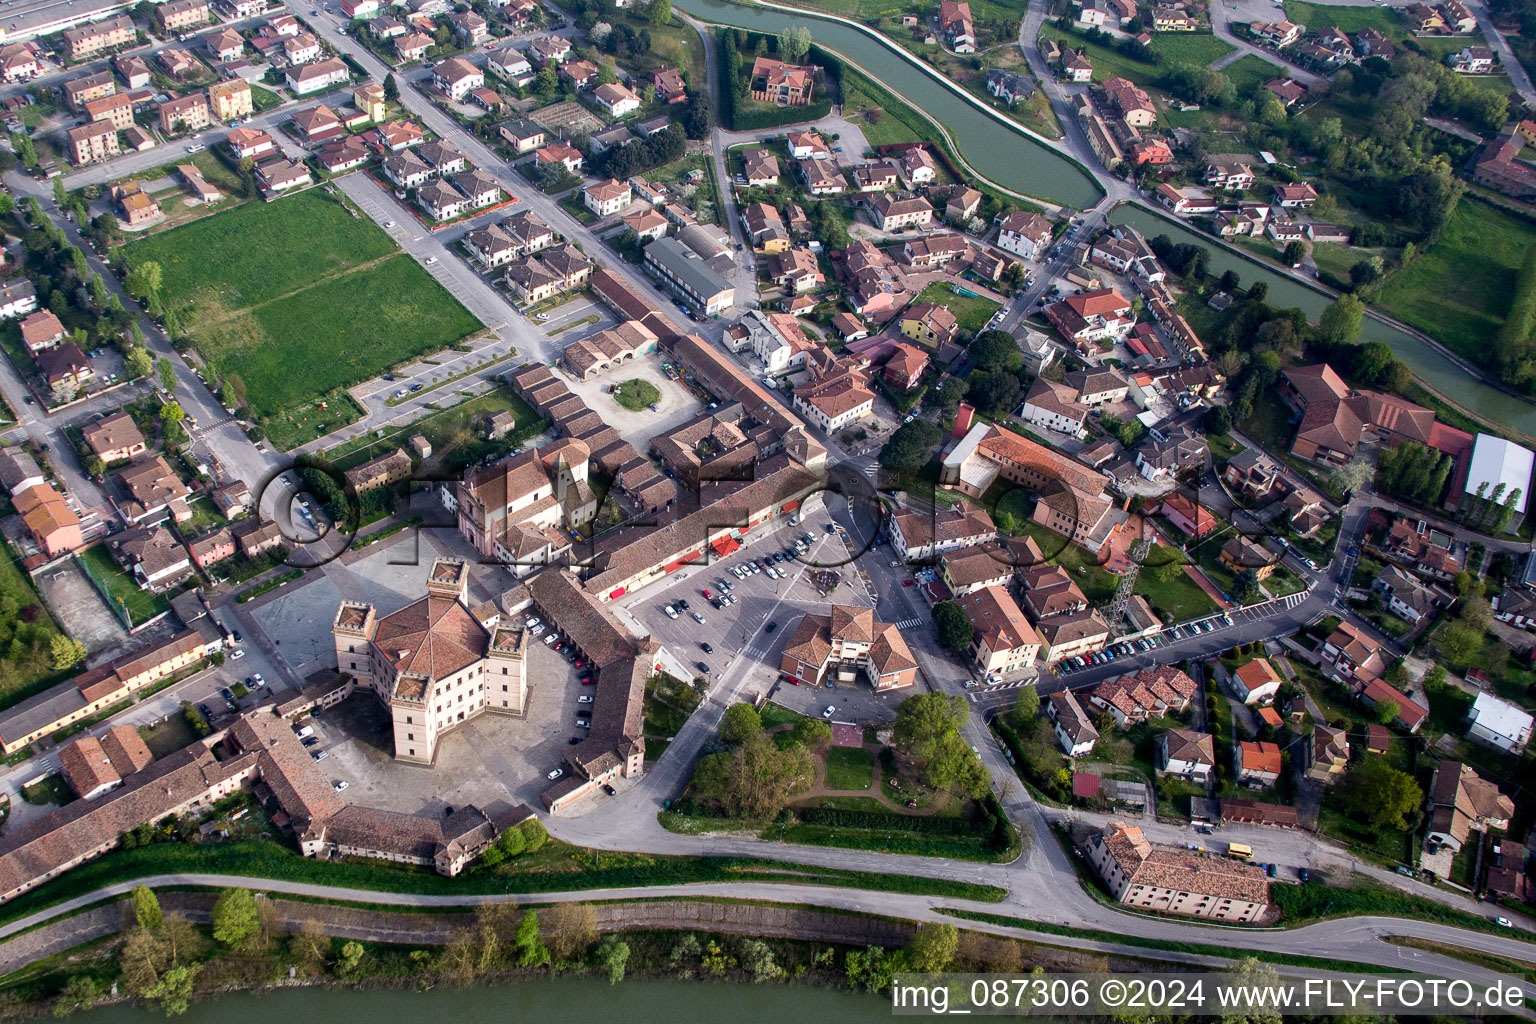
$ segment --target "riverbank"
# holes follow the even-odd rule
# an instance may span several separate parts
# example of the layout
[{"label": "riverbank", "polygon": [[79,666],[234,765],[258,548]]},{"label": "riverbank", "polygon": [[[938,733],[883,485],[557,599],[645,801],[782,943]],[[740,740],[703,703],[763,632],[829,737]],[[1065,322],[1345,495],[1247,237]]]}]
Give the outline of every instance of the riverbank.
[{"label": "riverbank", "polygon": [[[560,979],[589,989],[637,977],[677,982],[785,983],[791,990],[811,986],[837,997],[882,989],[899,963],[935,970],[1016,971],[1035,966],[1054,971],[1136,969],[1142,957],[1115,957],[1001,937],[933,921],[925,924],[857,912],[732,900],[646,900],[519,907],[504,905],[417,914],[390,908],[254,896],[243,890],[164,891],[155,896],[145,889],[0,945],[13,963],[18,942],[33,948],[31,961],[0,980],[9,1015],[65,1013],[108,1001],[115,1012],[148,1005],[173,1014],[197,1001],[216,999],[222,1008],[234,993],[273,995],[287,990],[448,989],[440,999],[456,1000],[487,985],[519,987]],[[168,993],[159,983],[180,968],[187,983]],[[250,908],[243,918],[231,912],[236,903]],[[156,958],[152,978],[144,966]]]}]

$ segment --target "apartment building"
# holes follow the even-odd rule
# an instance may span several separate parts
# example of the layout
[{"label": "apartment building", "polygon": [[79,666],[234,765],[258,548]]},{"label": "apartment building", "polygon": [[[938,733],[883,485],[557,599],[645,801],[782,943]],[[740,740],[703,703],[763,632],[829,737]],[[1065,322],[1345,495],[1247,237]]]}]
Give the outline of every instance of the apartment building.
[{"label": "apartment building", "polygon": [[67,135],[72,163],[82,165],[115,157],[121,152],[117,125],[111,120],[99,120],[68,130]]},{"label": "apartment building", "polygon": [[908,686],[915,682],[916,662],[895,624],[876,621],[872,609],[832,604],[827,615],[808,613],[797,624],[782,652],[780,670],[790,676],[816,685],[830,672],[835,673],[839,682],[853,683],[861,672],[876,692]]},{"label": "apartment building", "polygon": [[238,79],[213,84],[206,90],[209,110],[214,119],[226,123],[236,119],[252,115],[254,111],[252,91],[249,83],[242,79]]},{"label": "apartment building", "polygon": [[1117,901],[1130,907],[1227,921],[1254,922],[1264,913],[1270,901],[1267,880],[1262,868],[1218,855],[1152,844],[1138,828],[1114,821],[1088,842],[1087,858]]},{"label": "apartment building", "polygon": [[733,286],[705,262],[675,238],[665,237],[651,242],[644,250],[645,265],[688,305],[704,316],[715,316],[730,308],[735,303]]},{"label": "apartment building", "polygon": [[119,15],[111,18],[64,30],[62,34],[66,51],[72,60],[82,60],[107,50],[131,44],[137,40],[138,31],[131,19],[125,15]]}]

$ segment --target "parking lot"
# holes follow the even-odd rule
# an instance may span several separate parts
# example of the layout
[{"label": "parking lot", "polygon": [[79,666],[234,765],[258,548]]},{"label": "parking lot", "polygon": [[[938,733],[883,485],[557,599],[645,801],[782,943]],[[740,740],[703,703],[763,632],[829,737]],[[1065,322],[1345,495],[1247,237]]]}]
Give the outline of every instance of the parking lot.
[{"label": "parking lot", "polygon": [[[617,320],[607,308],[593,299],[579,296],[544,313],[535,315],[534,322],[547,334],[556,339],[562,350],[573,342],[616,326]],[[591,317],[597,317],[597,321],[576,327],[569,326]],[[539,320],[540,314],[548,319]]]},{"label": "parking lot", "polygon": [[412,813],[437,812],[471,803],[481,806],[496,800],[513,800],[537,807],[539,794],[552,783],[547,773],[562,768],[562,760],[573,738],[586,736],[576,723],[590,705],[580,700],[595,695],[596,687],[580,685],[578,669],[542,641],[547,631],[528,646],[529,701],[525,717],[484,713],[441,736],[434,765],[430,768],[394,762],[387,712],[372,694],[359,693],[314,720],[317,740],[311,754],[324,753],[320,764],[330,779],[347,782],[345,796],[349,802]]}]

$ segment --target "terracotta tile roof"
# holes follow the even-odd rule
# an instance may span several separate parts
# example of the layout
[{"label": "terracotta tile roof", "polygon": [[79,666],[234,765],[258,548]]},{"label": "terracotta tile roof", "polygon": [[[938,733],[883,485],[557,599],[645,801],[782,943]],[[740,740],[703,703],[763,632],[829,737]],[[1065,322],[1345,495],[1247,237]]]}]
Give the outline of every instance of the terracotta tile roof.
[{"label": "terracotta tile roof", "polygon": [[391,662],[397,672],[414,674],[430,679],[443,679],[484,658],[489,642],[489,634],[470,614],[462,603],[452,598],[429,595],[379,620],[373,639],[376,646]]}]

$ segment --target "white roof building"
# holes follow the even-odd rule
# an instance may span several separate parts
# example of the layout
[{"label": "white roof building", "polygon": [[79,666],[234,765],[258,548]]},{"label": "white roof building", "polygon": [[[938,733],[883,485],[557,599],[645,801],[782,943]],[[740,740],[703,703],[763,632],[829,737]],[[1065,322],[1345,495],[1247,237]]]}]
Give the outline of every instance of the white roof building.
[{"label": "white roof building", "polygon": [[1480,693],[1474,701],[1469,717],[1471,724],[1467,734],[1469,738],[1486,746],[1518,755],[1522,753],[1532,733],[1533,717],[1521,708],[1488,693]]},{"label": "white roof building", "polygon": [[1533,467],[1536,462],[1536,452],[1504,439],[1479,432],[1475,438],[1465,489],[1466,495],[1476,495],[1479,486],[1486,483],[1484,497],[1491,499],[1495,490],[1501,483],[1505,485],[1501,505],[1518,489],[1519,493],[1514,503],[1515,512],[1522,515],[1527,511]]}]

